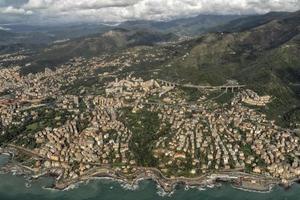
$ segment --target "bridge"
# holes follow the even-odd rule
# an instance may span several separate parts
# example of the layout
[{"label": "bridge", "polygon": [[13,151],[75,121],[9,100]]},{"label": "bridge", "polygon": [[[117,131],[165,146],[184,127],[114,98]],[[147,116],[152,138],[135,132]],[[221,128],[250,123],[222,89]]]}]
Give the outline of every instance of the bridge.
[{"label": "bridge", "polygon": [[171,87],[179,86],[181,85],[173,82],[171,82],[167,81],[159,79],[158,78],[157,82],[166,86]]},{"label": "bridge", "polygon": [[293,84],[289,84],[296,87],[300,87],[300,83],[291,83]]},{"label": "bridge", "polygon": [[169,104],[158,102],[148,102],[146,103],[141,103],[144,105],[155,106],[162,107],[167,106],[175,109],[179,109],[183,107],[184,105],[186,108],[190,108],[191,110],[201,112],[205,110],[203,108],[199,108],[197,105],[181,104]]},{"label": "bridge", "polygon": [[176,87],[176,86],[188,88],[193,88],[203,90],[226,90],[226,93],[229,89],[230,90],[233,92],[235,91],[233,90],[238,90],[242,88],[246,87],[246,85],[230,85],[212,86],[195,85],[191,84],[180,84],[163,80],[157,80],[158,82],[159,83],[169,87]]}]

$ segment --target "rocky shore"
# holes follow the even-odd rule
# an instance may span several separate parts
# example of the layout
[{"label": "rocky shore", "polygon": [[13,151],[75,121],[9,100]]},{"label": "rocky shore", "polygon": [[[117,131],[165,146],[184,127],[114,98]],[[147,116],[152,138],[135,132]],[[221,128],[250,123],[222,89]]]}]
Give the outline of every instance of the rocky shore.
[{"label": "rocky shore", "polygon": [[151,180],[157,183],[160,188],[166,193],[172,193],[175,189],[177,185],[184,185],[190,187],[198,187],[203,188],[218,184],[219,183],[231,183],[234,187],[238,188],[252,191],[257,192],[269,192],[274,185],[280,184],[280,180],[247,174],[240,172],[226,172],[214,174],[210,174],[203,176],[195,178],[186,178],[182,177],[174,178],[167,178],[163,176],[159,170],[151,168],[141,168],[134,174],[130,176],[132,177],[125,176],[111,169],[108,173],[96,173],[80,177],[78,179],[68,180],[58,180],[53,186],[54,189],[60,190],[64,190],[68,188],[72,185],[76,184],[80,182],[85,182],[95,178],[107,178],[130,185],[133,188],[138,185],[140,181],[147,180]]},{"label": "rocky shore", "polygon": [[[141,180],[151,180],[157,183],[160,188],[166,193],[172,193],[177,185],[184,185],[190,187],[198,187],[203,188],[220,183],[231,183],[233,187],[254,192],[269,192],[274,185],[279,185],[284,187],[288,187],[295,182],[299,180],[297,179],[287,181],[283,184],[281,180],[270,177],[263,177],[258,175],[235,171],[227,171],[207,174],[200,177],[192,178],[181,177],[171,178],[165,177],[157,168],[146,168],[140,167],[134,174],[128,175],[123,174],[119,171],[106,167],[94,169],[85,175],[81,176],[76,179],[62,179],[61,174],[63,173],[62,169],[54,168],[50,170],[39,173],[38,174],[29,168],[14,162],[10,162],[0,168],[1,173],[12,173],[18,175],[24,175],[29,176],[33,179],[37,179],[40,177],[48,175],[56,177],[56,181],[53,185],[52,189],[61,190],[66,190],[71,186],[80,182],[85,182],[97,178],[107,178],[130,185],[133,188],[138,185]],[[0,154],[8,154],[13,155],[13,152],[8,150],[0,149]]]}]

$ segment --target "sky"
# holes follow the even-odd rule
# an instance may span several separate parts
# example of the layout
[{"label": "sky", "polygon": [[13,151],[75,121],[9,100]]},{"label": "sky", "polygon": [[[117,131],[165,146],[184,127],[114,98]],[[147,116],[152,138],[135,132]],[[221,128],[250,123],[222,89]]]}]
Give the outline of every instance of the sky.
[{"label": "sky", "polygon": [[0,23],[21,23],[36,24],[59,23],[82,22],[119,22],[131,20],[169,20],[174,18],[187,17],[202,14],[263,14],[272,11],[293,11],[300,10],[300,0],[0,0]]}]

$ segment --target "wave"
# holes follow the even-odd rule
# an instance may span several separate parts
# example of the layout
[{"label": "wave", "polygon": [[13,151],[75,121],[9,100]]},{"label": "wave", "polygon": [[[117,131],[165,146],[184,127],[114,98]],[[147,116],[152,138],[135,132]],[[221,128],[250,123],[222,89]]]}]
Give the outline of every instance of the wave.
[{"label": "wave", "polygon": [[244,188],[240,188],[232,185],[233,188],[247,192],[258,193],[266,194],[267,193],[271,193],[273,188],[274,187],[269,187],[269,190],[268,191],[264,191],[254,190]]},{"label": "wave", "polygon": [[70,185],[66,188],[62,190],[64,191],[68,191],[73,190],[79,188],[79,185],[85,182],[81,181],[80,181],[78,182]]},{"label": "wave", "polygon": [[170,197],[174,194],[175,190],[174,190],[171,192],[167,192],[160,186],[161,185],[157,183],[156,186],[157,190],[157,194],[162,197]]}]

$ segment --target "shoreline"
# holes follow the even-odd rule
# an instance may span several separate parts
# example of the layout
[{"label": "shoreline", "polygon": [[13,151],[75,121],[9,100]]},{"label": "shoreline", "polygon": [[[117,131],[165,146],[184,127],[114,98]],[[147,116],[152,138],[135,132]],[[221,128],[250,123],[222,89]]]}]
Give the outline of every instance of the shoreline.
[{"label": "shoreline", "polygon": [[[119,183],[124,188],[134,190],[138,188],[140,182],[149,180],[155,182],[159,191],[165,195],[170,195],[175,191],[177,186],[182,185],[188,188],[200,188],[205,189],[218,184],[228,183],[233,188],[245,191],[259,193],[270,193],[275,186],[286,188],[289,188],[292,184],[297,183],[300,179],[294,179],[284,184],[279,180],[271,177],[263,177],[260,175],[248,174],[241,172],[222,172],[207,174],[199,177],[191,178],[178,177],[176,178],[168,178],[163,175],[160,170],[153,168],[138,168],[137,172],[130,175],[135,178],[131,179],[121,174],[112,168],[108,169],[108,173],[95,173],[88,175],[84,175],[76,179],[64,180],[58,179],[61,174],[55,174],[60,169],[51,169],[46,172],[35,174],[26,167],[15,163],[10,162],[1,167],[0,174],[10,174],[20,176],[29,176],[31,180],[37,180],[41,177],[49,176],[55,178],[52,186],[43,189],[49,189],[59,191],[64,191],[71,190],[82,183],[87,183],[91,180],[108,180]],[[13,152],[6,152],[0,149],[0,155],[10,156],[14,154]],[[253,185],[249,184],[252,180]],[[245,178],[247,185],[245,183]],[[259,184],[255,183],[259,182]]]}]

